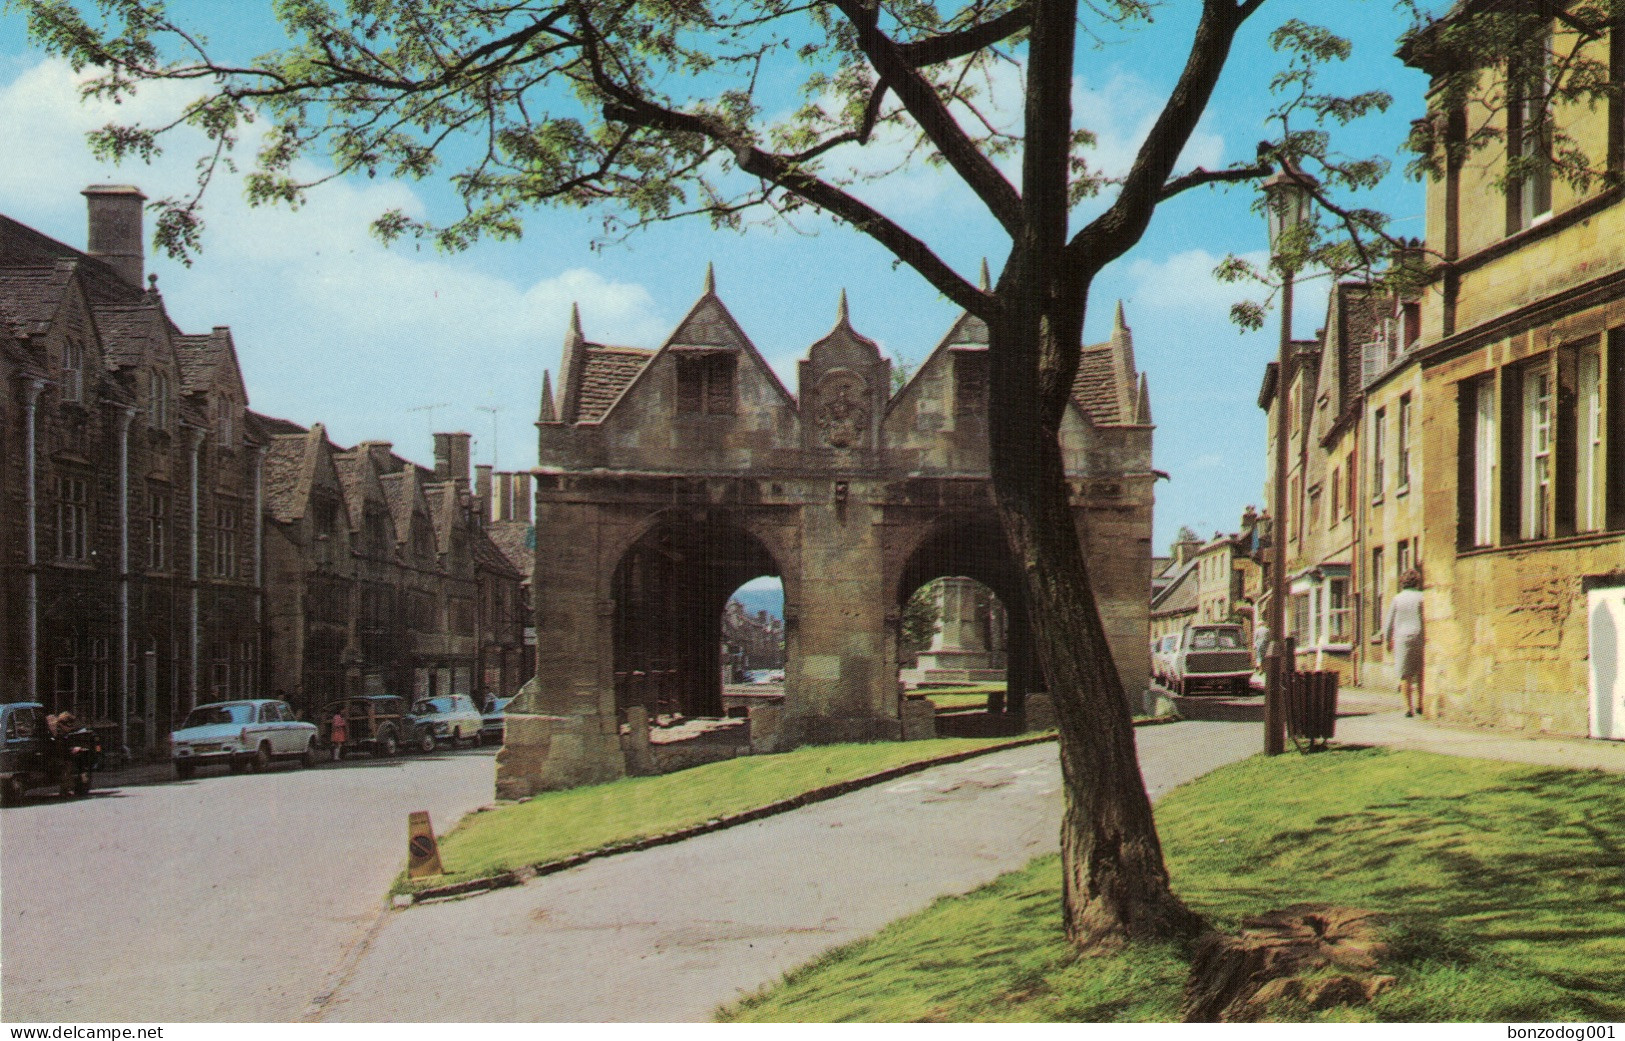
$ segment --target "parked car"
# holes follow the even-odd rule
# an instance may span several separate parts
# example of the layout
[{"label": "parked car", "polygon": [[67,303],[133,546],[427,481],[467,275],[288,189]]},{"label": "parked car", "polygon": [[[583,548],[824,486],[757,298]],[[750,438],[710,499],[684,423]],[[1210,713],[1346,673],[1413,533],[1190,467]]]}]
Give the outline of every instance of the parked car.
[{"label": "parked car", "polygon": [[1200,624],[1186,626],[1178,636],[1178,644],[1169,659],[1167,685],[1180,695],[1191,695],[1203,690],[1213,690],[1238,696],[1251,694],[1250,680],[1253,670],[1252,656],[1248,647],[1243,627],[1235,624]]},{"label": "parked car", "polygon": [[1160,637],[1151,643],[1150,670],[1155,681],[1164,686],[1171,686],[1172,657],[1178,645],[1179,634],[1173,633]]},{"label": "parked car", "polygon": [[513,701],[513,697],[498,697],[492,696],[487,698],[482,713],[482,724],[480,735],[482,743],[501,744],[505,737],[505,714],[507,706]]},{"label": "parked car", "polygon": [[287,702],[265,698],[211,703],[194,707],[170,738],[170,753],[177,777],[188,780],[199,766],[224,764],[234,773],[249,769],[263,772],[275,759],[297,759],[301,766],[310,767],[316,762],[317,726],[297,719]]},{"label": "parked car", "polygon": [[413,713],[425,727],[428,735],[420,747],[431,752],[437,743],[443,741],[450,742],[453,747],[459,747],[465,740],[479,744],[484,721],[468,695],[445,695],[418,700],[413,707]]},{"label": "parked car", "polygon": [[43,704],[32,702],[19,702],[0,705],[0,732],[4,743],[0,753],[0,800],[9,805],[21,800],[29,789],[51,783],[50,768],[47,760],[46,713]]},{"label": "parked car", "polygon": [[405,698],[393,695],[359,695],[335,701],[324,707],[322,718],[329,731],[328,740],[331,744],[331,719],[342,709],[347,723],[346,749],[363,749],[375,756],[396,756],[402,749],[411,748],[432,751],[434,747],[433,736],[427,725],[411,712]]}]

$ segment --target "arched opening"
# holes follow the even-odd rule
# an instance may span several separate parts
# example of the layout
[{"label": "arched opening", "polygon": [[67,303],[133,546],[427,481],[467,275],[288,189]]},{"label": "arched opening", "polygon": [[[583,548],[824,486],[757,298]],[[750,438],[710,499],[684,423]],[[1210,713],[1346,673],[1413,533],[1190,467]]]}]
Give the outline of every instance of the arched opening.
[{"label": "arched opening", "polygon": [[652,718],[677,713],[691,718],[724,716],[723,689],[734,664],[725,653],[724,624],[730,598],[753,580],[780,575],[776,560],[758,539],[735,525],[715,519],[672,518],[664,519],[643,535],[624,555],[614,575],[614,666],[617,712],[637,704],[645,707]]},{"label": "arched opening", "polygon": [[1042,688],[1019,575],[994,517],[958,517],[945,520],[914,550],[902,572],[898,586],[900,679],[911,696],[927,692],[939,705],[939,733],[948,721],[940,709],[976,709],[1014,725],[1022,714],[1026,694]]}]

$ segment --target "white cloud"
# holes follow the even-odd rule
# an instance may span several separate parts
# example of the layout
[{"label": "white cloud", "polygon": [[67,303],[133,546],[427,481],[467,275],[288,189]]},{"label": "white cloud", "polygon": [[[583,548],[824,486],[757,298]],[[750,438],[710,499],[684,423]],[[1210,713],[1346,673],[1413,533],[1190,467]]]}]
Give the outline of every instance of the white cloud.
[{"label": "white cloud", "polygon": [[[610,342],[655,343],[670,329],[643,285],[609,280],[584,267],[556,271],[527,282],[407,243],[385,248],[369,231],[370,219],[392,207],[420,216],[427,207],[406,183],[391,180],[331,182],[312,192],[301,208],[249,207],[235,176],[210,186],[202,254],[191,269],[159,257],[149,258],[173,318],[191,332],[222,323],[233,327],[254,407],[303,422],[326,421],[336,440],[391,439],[413,458],[427,455],[429,428],[490,430],[489,408],[501,409],[504,465],[518,465],[534,456],[528,421],[534,417],[542,368],[555,370],[571,303],[579,303],[589,337]],[[119,106],[80,102],[77,76],[61,61],[47,59],[27,68],[0,89],[0,140],[7,141],[1,204],[8,215],[74,244],[83,245],[83,203],[76,188],[102,182],[136,183],[151,198],[183,194],[192,188],[202,138],[183,130],[154,165],[115,167],[95,162],[84,141],[85,132],[113,120],[154,122],[170,117],[195,91],[162,84]],[[253,154],[252,131],[240,146],[241,155]],[[437,415],[413,410],[444,403]]]}]

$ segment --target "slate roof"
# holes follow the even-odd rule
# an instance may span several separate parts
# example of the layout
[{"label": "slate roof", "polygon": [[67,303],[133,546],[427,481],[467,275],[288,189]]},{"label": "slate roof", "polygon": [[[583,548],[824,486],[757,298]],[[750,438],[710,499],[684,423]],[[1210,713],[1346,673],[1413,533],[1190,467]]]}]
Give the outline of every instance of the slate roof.
[{"label": "slate roof", "polygon": [[389,502],[387,495],[364,449],[358,447],[350,452],[337,455],[334,460],[344,494],[347,511],[353,531],[360,531],[364,520],[364,506],[367,501],[378,502],[388,508]]},{"label": "slate roof", "polygon": [[1084,347],[1080,355],[1080,361],[1073,385],[1073,397],[1095,426],[1134,422],[1129,407],[1119,390],[1111,342]]},{"label": "slate roof", "polygon": [[32,336],[44,334],[57,314],[71,277],[71,267],[64,266],[0,267],[0,321],[9,333],[19,326]]},{"label": "slate roof", "polygon": [[473,558],[477,566],[506,577],[517,579],[528,579],[530,573],[521,571],[494,542],[490,533],[476,530],[471,533],[470,546]]},{"label": "slate roof", "polygon": [[78,267],[88,296],[95,302],[140,302],[144,294],[142,288],[124,281],[111,266],[83,252],[49,237],[11,218],[0,215],[0,268],[35,267],[50,267],[61,261],[73,261]]},{"label": "slate roof", "polygon": [[223,339],[212,334],[183,335],[177,338],[177,355],[181,371],[182,392],[188,394],[207,390],[218,367],[225,358],[227,353]]},{"label": "slate roof", "polygon": [[305,481],[306,462],[311,446],[311,435],[307,433],[292,433],[273,436],[264,457],[263,478],[264,501],[267,509],[278,522],[289,523],[303,516]]},{"label": "slate roof", "polygon": [[1190,577],[1195,573],[1196,559],[1189,560],[1151,605],[1150,613],[1154,616],[1173,615],[1195,610],[1198,606],[1197,593],[1197,583]]},{"label": "slate roof", "polygon": [[528,582],[533,572],[535,553],[535,531],[531,523],[516,521],[499,521],[490,523],[487,530],[489,538],[520,575]]},{"label": "slate roof", "polygon": [[93,306],[93,313],[102,339],[105,363],[111,370],[138,365],[146,356],[166,353],[169,346],[169,327],[163,312],[155,303],[145,302],[140,304],[102,304]]},{"label": "slate roof", "polygon": [[601,345],[588,343],[586,347],[577,414],[577,422],[597,422],[606,414],[625,388],[643,369],[656,352],[648,349]]}]

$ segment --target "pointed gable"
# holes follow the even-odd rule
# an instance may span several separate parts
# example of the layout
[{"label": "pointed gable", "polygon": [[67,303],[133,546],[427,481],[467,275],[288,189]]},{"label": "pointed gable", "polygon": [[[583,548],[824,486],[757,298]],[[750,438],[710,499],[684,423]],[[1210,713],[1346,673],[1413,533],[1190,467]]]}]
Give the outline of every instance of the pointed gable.
[{"label": "pointed gable", "polygon": [[1114,320],[1114,327],[1107,341],[1082,347],[1073,383],[1073,401],[1094,427],[1149,423],[1150,402],[1148,390],[1136,368],[1133,350],[1132,334],[1125,321],[1123,306],[1119,300]]}]

